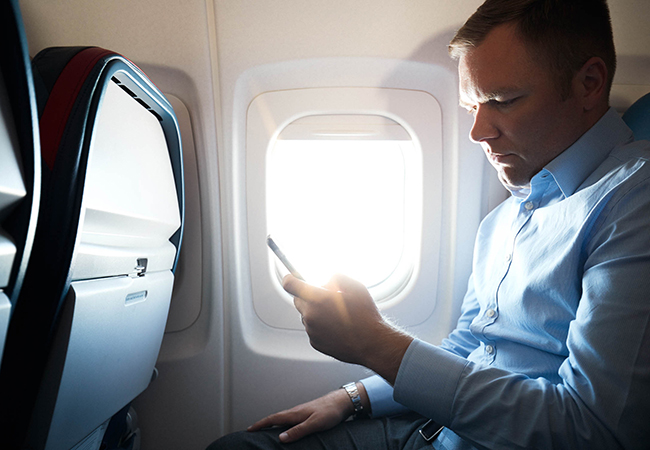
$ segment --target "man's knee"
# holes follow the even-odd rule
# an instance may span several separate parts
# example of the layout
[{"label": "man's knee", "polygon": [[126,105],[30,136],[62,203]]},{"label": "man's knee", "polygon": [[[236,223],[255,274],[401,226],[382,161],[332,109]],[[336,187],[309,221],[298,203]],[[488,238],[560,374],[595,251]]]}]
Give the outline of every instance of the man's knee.
[{"label": "man's knee", "polygon": [[208,446],[206,450],[220,450],[242,448],[237,446],[240,444],[240,437],[237,437],[242,433],[240,432],[238,433],[234,433],[226,435],[222,437]]},{"label": "man's knee", "polygon": [[273,430],[265,430],[256,432],[240,431],[229,434],[222,437],[208,446],[206,450],[269,450],[282,448],[278,438],[280,432],[277,428]]}]

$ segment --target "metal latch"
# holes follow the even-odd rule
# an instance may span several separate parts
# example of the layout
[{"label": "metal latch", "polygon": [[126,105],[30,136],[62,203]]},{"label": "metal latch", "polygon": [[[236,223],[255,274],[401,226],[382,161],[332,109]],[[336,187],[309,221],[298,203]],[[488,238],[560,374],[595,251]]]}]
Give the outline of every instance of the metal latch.
[{"label": "metal latch", "polygon": [[139,258],[135,267],[135,275],[139,277],[140,277],[144,276],[147,268],[148,260],[147,258]]}]

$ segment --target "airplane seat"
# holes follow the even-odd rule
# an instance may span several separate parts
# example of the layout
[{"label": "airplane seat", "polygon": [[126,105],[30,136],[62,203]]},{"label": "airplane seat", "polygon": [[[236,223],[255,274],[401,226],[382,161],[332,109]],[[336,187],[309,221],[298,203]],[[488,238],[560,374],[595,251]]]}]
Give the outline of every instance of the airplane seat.
[{"label": "airplane seat", "polygon": [[0,362],[2,358],[5,340],[13,307],[22,287],[27,264],[31,253],[40,196],[40,152],[36,103],[26,39],[17,0],[11,0],[0,4],[0,34],[3,44],[0,50]]},{"label": "airplane seat", "polygon": [[15,448],[98,450],[102,445],[111,417],[127,409],[131,401],[148,387],[153,375],[166,324],[183,227],[184,196],[181,145],[178,124],[170,103],[138,67],[118,53],[96,47],[58,47],[41,50],[32,61],[38,104],[43,169],[41,205],[33,249],[24,284],[7,336],[7,363],[0,374],[1,404],[13,406],[1,423]]},{"label": "airplane seat", "polygon": [[627,109],[627,111],[622,116],[627,125],[632,129],[636,140],[650,140],[650,92],[639,99]]}]

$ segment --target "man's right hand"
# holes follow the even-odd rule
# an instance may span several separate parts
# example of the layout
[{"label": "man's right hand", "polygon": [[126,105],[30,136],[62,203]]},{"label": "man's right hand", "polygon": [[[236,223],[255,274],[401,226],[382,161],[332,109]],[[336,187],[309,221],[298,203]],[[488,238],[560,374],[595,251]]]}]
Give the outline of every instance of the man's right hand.
[{"label": "man's right hand", "polygon": [[[257,431],[263,428],[278,426],[287,426],[292,427],[278,435],[281,443],[289,443],[294,442],[310,434],[325,431],[330,429],[347,419],[354,411],[352,403],[346,391],[342,389],[338,389],[312,401],[297,406],[293,408],[270,415],[249,427],[247,431]],[[365,388],[361,394],[363,403],[368,403]],[[363,385],[357,383],[358,387]]]}]

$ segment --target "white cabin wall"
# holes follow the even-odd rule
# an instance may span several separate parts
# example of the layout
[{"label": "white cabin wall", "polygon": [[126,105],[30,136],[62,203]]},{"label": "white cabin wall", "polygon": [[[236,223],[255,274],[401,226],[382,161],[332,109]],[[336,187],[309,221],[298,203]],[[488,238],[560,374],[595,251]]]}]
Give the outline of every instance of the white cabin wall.
[{"label": "white cabin wall", "polygon": [[[321,2],[288,1],[278,2],[242,2],[216,1],[216,23],[224,132],[223,136],[225,153],[220,159],[222,182],[225,186],[237,186],[243,176],[241,143],[242,111],[253,97],[265,90],[279,90],[300,87],[339,85],[352,76],[347,73],[320,74],[311,80],[296,79],[289,67],[285,78],[295,85],[268,80],[276,75],[272,65],[304,60],[333,61],[330,70],[342,58],[392,59],[405,62],[412,61],[435,65],[446,69],[454,80],[456,66],[447,56],[446,45],[452,33],[477,6],[479,1],[451,5],[444,1],[393,2],[389,1]],[[223,223],[224,243],[225,296],[228,307],[230,396],[228,411],[229,429],[240,429],[269,413],[312,398],[336,387],[343,382],[364,376],[368,373],[360,367],[345,365],[312,354],[305,359],[290,357],[278,358],[256,353],[241,337],[240,321],[248,320],[235,303],[250,298],[249,276],[241,259],[247,257],[247,248],[238,244],[246,228],[246,218],[240,207],[242,191],[228,192],[225,188],[222,193],[224,211]],[[440,334],[453,323],[467,279],[474,233],[481,214],[481,199],[475,186],[461,186],[458,190],[451,188],[444,208],[458,225],[461,235],[466,238],[463,246],[449,245],[442,250],[450,254],[446,261],[454,263],[454,254],[461,272],[456,285],[448,284],[446,293],[435,313],[446,318]],[[459,151],[449,151],[447,158],[459,158],[455,163],[467,168],[472,180],[483,179],[483,158],[464,138],[469,130],[468,115],[458,115],[454,81],[450,86],[454,100],[443,106],[443,122],[452,120],[462,136],[452,144]],[[386,80],[361,71],[355,81],[364,86],[402,87],[403,80]],[[294,349],[306,345],[306,336],[291,336],[287,333],[284,340]],[[465,208],[462,220],[457,220],[453,199],[464,197]],[[270,67],[268,77],[252,73],[258,67]],[[447,230],[446,242],[454,241],[458,230]],[[246,88],[250,91],[244,102],[239,96]],[[254,400],[254,404],[245,401],[247,395]],[[355,65],[341,65],[348,69]]]},{"label": "white cabin wall", "polygon": [[[454,71],[454,63],[447,58],[445,46],[452,34],[482,1],[413,0],[405,1],[385,0],[323,1],[309,0],[122,0],[100,1],[76,0],[21,0],[31,55],[43,48],[60,45],[97,45],[122,53],[141,67],[163,92],[177,96],[188,108],[194,142],[195,165],[186,165],[188,192],[195,192],[188,200],[187,230],[192,230],[181,255],[193,273],[178,273],[186,287],[172,301],[189,301],[198,306],[198,318],[185,328],[166,334],[159,362],[160,376],[136,403],[143,429],[143,450],[200,449],[225,432],[238,429],[278,408],[287,407],[335,387],[337,382],[365,373],[361,370],[319,358],[308,378],[302,373],[308,362],[288,364],[259,355],[238,353],[246,349],[241,337],[231,335],[237,330],[237,300],[246,297],[245,276],[237,271],[243,256],[234,241],[241,227],[237,183],[238,161],[233,153],[239,124],[233,121],[236,115],[236,90],[243,75],[263,65],[318,58],[380,58],[434,64]],[[453,254],[446,297],[448,301],[435,313],[448,315],[453,323],[470,267],[472,239],[460,242],[458,237],[472,236],[480,218],[496,202],[476,194],[484,185],[494,185],[493,173],[482,162],[480,148],[468,144],[469,116],[457,114],[457,165],[469,180],[480,180],[481,186],[460,183],[443,207],[454,216],[455,229],[446,231],[450,244],[442,250]],[[650,4],[647,0],[609,0],[620,65],[614,82],[640,92],[650,85],[650,34],[647,30]],[[258,372],[259,386],[252,386],[246,395],[233,397],[233,379],[243,371]],[[244,402],[254,407],[241,408]]]},{"label": "white cabin wall", "polygon": [[632,102],[650,91],[650,33],[647,27],[647,21],[650,16],[650,2],[639,0],[630,1],[620,0],[609,1],[615,43],[617,52],[617,67],[612,92],[610,97],[611,105],[621,112],[625,110]]}]

